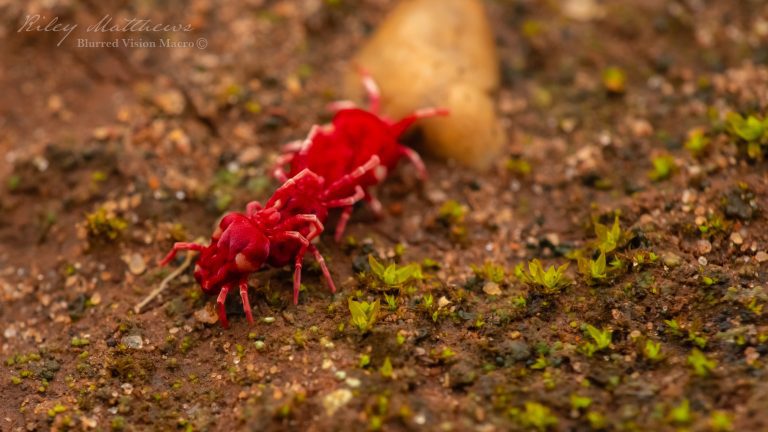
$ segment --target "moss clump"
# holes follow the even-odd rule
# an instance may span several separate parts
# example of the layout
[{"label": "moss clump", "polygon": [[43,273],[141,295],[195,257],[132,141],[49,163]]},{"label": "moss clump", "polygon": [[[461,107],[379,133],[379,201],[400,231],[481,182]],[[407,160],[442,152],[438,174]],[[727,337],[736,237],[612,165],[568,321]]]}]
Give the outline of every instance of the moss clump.
[{"label": "moss clump", "polygon": [[128,223],[123,219],[117,216],[112,212],[108,211],[106,207],[102,206],[97,209],[93,212],[86,215],[86,227],[89,235],[93,238],[98,238],[110,240],[116,240],[127,227]]},{"label": "moss clump", "polygon": [[90,340],[86,338],[82,338],[75,336],[71,339],[70,345],[73,347],[77,348],[86,346],[90,344]]}]

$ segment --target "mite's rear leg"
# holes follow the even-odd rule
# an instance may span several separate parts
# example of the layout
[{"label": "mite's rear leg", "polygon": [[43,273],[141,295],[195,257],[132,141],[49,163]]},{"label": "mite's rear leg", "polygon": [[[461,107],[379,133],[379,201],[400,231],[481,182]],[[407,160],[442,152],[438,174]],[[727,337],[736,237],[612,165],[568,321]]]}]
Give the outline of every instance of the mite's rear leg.
[{"label": "mite's rear leg", "polygon": [[369,192],[365,199],[368,204],[369,208],[376,218],[383,218],[383,206],[379,200],[375,196],[372,192]]},{"label": "mite's rear leg", "polygon": [[277,158],[272,173],[273,177],[282,182],[286,182],[288,180],[288,176],[285,170],[285,165],[293,162],[297,154],[306,154],[311,146],[314,138],[320,130],[320,126],[313,124],[307,136],[304,140],[297,140],[287,143],[282,150],[284,153]]},{"label": "mite's rear leg", "polygon": [[368,161],[354,170],[350,173],[343,176],[330,185],[323,194],[323,197],[327,197],[331,196],[337,191],[345,189],[355,183],[368,172],[381,165],[380,159],[377,155],[373,155]]},{"label": "mite's rear leg", "polygon": [[300,147],[296,153],[299,154],[306,154],[309,150],[315,137],[319,132],[321,128],[319,125],[316,124],[311,127],[309,132],[307,136],[303,141]]},{"label": "mite's rear leg", "polygon": [[370,74],[369,71],[361,67],[360,69],[360,73],[362,77],[362,82],[367,94],[369,105],[369,111],[375,114],[378,114],[380,109],[380,101],[381,97],[380,90],[378,86],[375,81]]},{"label": "mite's rear leg", "polygon": [[334,238],[336,242],[340,242],[349,220],[354,207],[350,206],[344,208],[339,218],[335,231]]},{"label": "mite's rear leg", "polygon": [[403,134],[403,132],[415,122],[420,119],[429,118],[439,116],[446,116],[451,112],[445,108],[422,108],[403,118],[390,126],[390,129],[395,136],[398,137]]},{"label": "mite's rear leg", "polygon": [[284,232],[290,230],[296,230],[298,225],[306,223],[310,225],[310,231],[306,236],[306,240],[310,241],[319,236],[324,231],[324,227],[315,214],[303,214],[290,217],[275,227],[270,230],[270,232]]},{"label": "mite's rear leg", "polygon": [[171,251],[160,261],[160,265],[164,266],[171,262],[179,251],[190,250],[199,252],[205,249],[207,247],[202,245],[194,243],[182,242],[176,242],[173,247]]},{"label": "mite's rear leg", "polygon": [[[365,90],[368,101],[368,110],[372,113],[378,115],[380,110],[380,103],[381,97],[380,90],[374,79],[373,79],[368,70],[362,67],[358,67],[358,72],[361,76],[363,86]],[[358,108],[354,102],[349,100],[339,100],[331,103],[327,105],[327,109],[334,113],[341,110]]]},{"label": "mite's rear leg", "polygon": [[224,285],[221,290],[217,298],[217,313],[222,327],[226,329],[228,326],[228,321],[226,316],[225,305],[227,295],[231,285]]},{"label": "mite's rear leg", "polygon": [[353,109],[358,107],[353,101],[347,100],[340,100],[336,101],[330,103],[326,105],[327,110],[333,113],[343,110],[348,109]]},{"label": "mite's rear leg", "polygon": [[287,143],[282,146],[281,151],[286,154],[290,153],[294,153],[300,150],[304,143],[305,139],[297,139],[299,140],[294,140]]},{"label": "mite's rear leg", "polygon": [[427,177],[426,169],[422,159],[421,158],[418,153],[409,147],[400,145],[399,150],[403,156],[409,159],[409,160],[414,166],[417,172],[417,175],[420,180],[425,181]]},{"label": "mite's rear leg", "polygon": [[248,287],[247,280],[242,280],[239,285],[240,293],[244,311],[247,319],[250,324],[253,324],[253,320],[251,308],[248,295]]},{"label": "mite's rear leg", "polygon": [[[349,220],[353,211],[352,205],[343,207],[342,213],[341,213],[335,229],[334,238],[335,242],[340,242],[345,231]],[[363,194],[363,198],[368,204],[372,212],[377,218],[381,218],[383,213],[382,205],[378,199],[370,193],[367,195]],[[352,204],[357,201],[356,199]]]},{"label": "mite's rear leg", "polygon": [[290,163],[295,157],[295,153],[282,154],[284,155],[279,156],[275,162],[272,173],[273,178],[277,179],[278,181],[283,182],[287,181],[288,177],[287,173],[285,171],[285,165]]},{"label": "mite's rear leg", "polygon": [[355,192],[351,196],[344,198],[333,200],[328,201],[324,204],[329,208],[344,207],[352,206],[353,205],[365,197],[365,193],[361,186],[357,185],[355,187]]},{"label": "mite's rear leg", "polygon": [[336,293],[336,288],[329,271],[326,265],[325,261],[323,257],[318,250],[314,245],[310,244],[308,249],[313,255],[315,259],[318,263],[329,287],[332,293]]},{"label": "mite's rear leg", "polygon": [[295,264],[293,294],[293,301],[295,305],[298,304],[298,299],[300,288],[302,263],[304,255],[310,245],[309,240],[298,232],[294,231],[286,231],[275,235],[271,240],[276,241],[283,239],[293,239],[299,242],[302,245],[296,255]]}]

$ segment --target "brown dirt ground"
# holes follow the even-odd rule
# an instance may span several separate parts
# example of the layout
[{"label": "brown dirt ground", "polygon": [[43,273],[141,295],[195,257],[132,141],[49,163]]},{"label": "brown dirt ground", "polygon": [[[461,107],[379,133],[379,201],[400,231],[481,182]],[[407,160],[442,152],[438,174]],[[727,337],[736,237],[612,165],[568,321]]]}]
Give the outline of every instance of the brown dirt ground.
[{"label": "brown dirt ground", "polygon": [[[721,121],[727,112],[768,115],[768,5],[764,2],[630,0],[604,3],[604,14],[583,22],[567,18],[556,2],[501,0],[488,2],[501,53],[504,82],[497,100],[511,139],[505,156],[530,163],[530,174],[508,169],[505,160],[489,174],[479,174],[427,157],[430,181],[421,186],[407,168],[392,176],[379,192],[388,214],[379,222],[359,208],[348,230],[354,241],[338,246],[326,235],[320,245],[341,292],[328,294],[315,267],[309,266],[299,306],[291,305],[290,269],[271,269],[253,276],[251,299],[258,323],[248,326],[235,295],[228,306],[231,328],[224,330],[195,318],[214,300],[203,297],[187,271],[141,315],[131,309],[170,272],[156,265],[175,239],[207,237],[221,213],[267,196],[277,185],[264,174],[281,143],[302,137],[313,123],[329,120],[324,104],[339,97],[343,65],[394,2],[389,0],[343,1],[99,2],[54,1],[0,2],[2,42],[0,49],[0,178],[0,329],[0,430],[524,430],[707,430],[766,431],[768,331],[766,273],[768,176],[765,161],[752,161]],[[64,22],[93,23],[103,16],[149,18],[156,22],[194,24],[188,39],[207,38],[207,49],[76,48],[77,29],[60,48],[53,33],[15,31],[29,12],[58,17]],[[588,284],[571,264],[568,274],[575,282],[556,294],[546,294],[513,276],[514,265],[537,258],[554,265],[594,240],[594,221],[611,224],[615,211],[632,239],[610,254],[625,264],[600,283]],[[403,264],[433,259],[440,268],[424,268],[425,279],[393,292],[399,305],[390,311],[366,271],[368,253]],[[367,335],[349,325],[348,297],[383,302],[379,320]],[[101,209],[125,226],[114,239],[89,234],[85,216]],[[608,95],[600,74],[611,65],[621,68],[627,76],[624,94]],[[683,146],[689,130],[701,126],[711,142],[703,154],[694,158]],[[648,175],[657,156],[672,155],[677,168],[668,179],[653,182]],[[611,330],[611,345],[588,356],[588,325]],[[470,268],[488,261],[507,270],[497,287]],[[447,221],[440,209],[451,199],[467,209],[464,221]],[[716,363],[697,375],[688,360],[697,349]],[[647,341],[660,342],[662,359],[653,362],[643,353]],[[651,251],[661,258],[650,264],[632,263]],[[380,370],[389,357],[393,374]]]}]

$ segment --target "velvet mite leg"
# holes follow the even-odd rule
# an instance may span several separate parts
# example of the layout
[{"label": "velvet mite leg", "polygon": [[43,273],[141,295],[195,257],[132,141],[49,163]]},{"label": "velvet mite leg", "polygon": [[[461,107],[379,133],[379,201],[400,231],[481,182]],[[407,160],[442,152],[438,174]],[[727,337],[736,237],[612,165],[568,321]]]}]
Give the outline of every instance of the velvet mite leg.
[{"label": "velvet mite leg", "polygon": [[404,156],[413,164],[416,169],[419,179],[423,181],[427,179],[427,174],[425,166],[421,158],[416,151],[406,146],[400,145],[399,149],[402,155]]},{"label": "velvet mite leg", "polygon": [[294,291],[293,300],[294,304],[298,304],[298,300],[301,278],[301,273],[303,258],[306,251],[309,246],[309,241],[301,233],[294,231],[287,231],[276,234],[271,240],[273,241],[277,241],[281,239],[293,239],[301,243],[301,247],[297,253],[295,260],[294,283]]},{"label": "velvet mite leg", "polygon": [[242,280],[239,285],[240,293],[244,311],[247,319],[250,324],[253,324],[253,320],[251,308],[248,295],[248,287],[247,280]]},{"label": "velvet mite leg", "polygon": [[444,108],[422,108],[403,118],[390,126],[390,129],[394,135],[398,137],[404,133],[406,129],[419,119],[421,119],[439,116],[445,116],[449,114],[449,110]]},{"label": "velvet mite leg", "polygon": [[297,184],[305,179],[323,184],[324,179],[308,169],[304,169],[293,177],[289,179],[279,188],[275,192],[267,205],[270,206],[281,207],[276,204],[284,202],[283,198],[291,198],[291,191],[297,187]]},{"label": "velvet mite leg", "polygon": [[335,101],[327,104],[327,110],[333,113],[346,109],[352,109],[357,108],[356,104],[352,101],[348,100],[341,100]]},{"label": "velvet mite leg", "polygon": [[308,249],[313,255],[315,259],[318,263],[329,287],[332,293],[336,293],[336,288],[327,266],[323,257],[318,250],[314,245],[310,244]]},{"label": "velvet mite leg", "polygon": [[350,173],[343,176],[337,180],[326,189],[323,194],[323,197],[331,196],[336,192],[354,184],[368,172],[374,169],[380,165],[380,159],[377,155],[373,155],[368,161],[354,170]]},{"label": "velvet mite leg", "polygon": [[228,285],[224,285],[221,290],[217,298],[217,311],[220,322],[223,328],[228,328],[228,321],[226,316],[225,305],[226,299],[230,286]]},{"label": "velvet mite leg", "polygon": [[329,201],[325,203],[326,207],[330,208],[341,207],[346,207],[351,206],[365,197],[365,192],[360,185],[355,186],[355,190],[354,194],[348,197]]},{"label": "velvet mite leg", "polygon": [[380,101],[381,97],[379,88],[375,81],[367,70],[361,68],[360,72],[362,76],[362,82],[367,94],[369,105],[369,111],[375,114],[379,115],[380,105]]},{"label": "velvet mite leg", "polygon": [[310,232],[306,235],[306,239],[310,241],[319,236],[324,231],[324,227],[315,214],[303,214],[290,217],[269,231],[274,232],[284,232],[290,229],[295,230],[297,226],[306,223],[310,224],[311,226]]},{"label": "velvet mite leg", "polygon": [[379,200],[371,193],[369,192],[365,199],[368,204],[371,211],[377,218],[381,218],[383,215],[383,206]]},{"label": "velvet mite leg", "polygon": [[207,247],[194,243],[178,242],[174,244],[172,249],[160,262],[160,266],[165,266],[173,260],[176,255],[179,251],[187,250],[202,251]]},{"label": "velvet mite leg", "polygon": [[336,242],[340,242],[349,220],[354,207],[350,206],[344,208],[340,216],[336,226],[335,231],[334,238]]}]

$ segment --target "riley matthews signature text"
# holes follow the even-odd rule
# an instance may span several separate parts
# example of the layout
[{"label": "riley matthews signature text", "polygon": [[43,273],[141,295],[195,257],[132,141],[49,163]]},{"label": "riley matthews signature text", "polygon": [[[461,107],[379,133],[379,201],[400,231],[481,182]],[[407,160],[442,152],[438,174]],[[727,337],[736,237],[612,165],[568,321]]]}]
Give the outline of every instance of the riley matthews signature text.
[{"label": "riley matthews signature text", "polygon": [[[110,15],[105,15],[96,23],[91,25],[86,28],[87,32],[101,33],[120,32],[124,33],[131,32],[156,32],[160,33],[181,32],[188,32],[193,30],[191,24],[172,24],[156,23],[149,19],[125,18],[118,22]],[[78,28],[78,24],[67,24],[59,22],[59,17],[53,17],[49,19],[44,16],[37,14],[27,15],[23,24],[18,28],[17,32],[28,32],[32,31],[61,33],[63,36],[56,45],[59,46],[65,41],[74,30]]]}]

